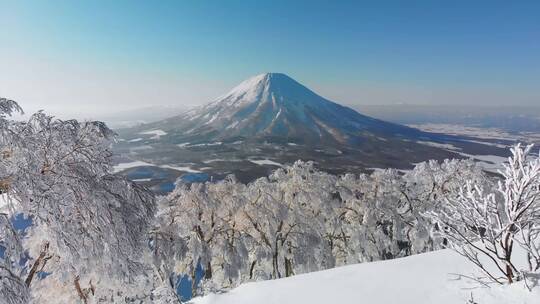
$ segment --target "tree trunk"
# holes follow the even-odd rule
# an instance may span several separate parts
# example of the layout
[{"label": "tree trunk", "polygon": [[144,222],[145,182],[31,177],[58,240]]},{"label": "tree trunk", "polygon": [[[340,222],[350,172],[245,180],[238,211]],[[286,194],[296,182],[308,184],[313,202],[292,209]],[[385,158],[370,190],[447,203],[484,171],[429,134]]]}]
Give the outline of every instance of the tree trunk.
[{"label": "tree trunk", "polygon": [[47,261],[52,257],[48,255],[49,244],[50,243],[46,242],[42,245],[42,248],[38,257],[32,266],[29,272],[25,281],[26,286],[29,288],[34,277],[39,270],[37,269],[43,269],[47,262]]},{"label": "tree trunk", "polygon": [[285,267],[286,277],[290,277],[290,276],[294,275],[292,264],[292,261],[290,259],[286,258],[285,261]]},{"label": "tree trunk", "polygon": [[281,276],[279,272],[278,256],[278,252],[277,247],[275,251],[274,251],[272,259],[273,263],[273,277],[274,279],[282,277]]},{"label": "tree trunk", "polygon": [[212,267],[210,262],[208,262],[205,269],[205,279],[208,280],[212,278]]},{"label": "tree trunk", "polygon": [[254,268],[256,264],[256,260],[252,262],[251,265],[250,270],[249,274],[250,272],[249,278],[250,280],[253,279],[253,274]]},{"label": "tree trunk", "polygon": [[507,279],[509,284],[513,283],[513,275],[514,277],[512,268],[508,263],[506,266],[506,273]]},{"label": "tree trunk", "polygon": [[[288,258],[285,258],[285,276],[288,277],[294,275],[292,260]],[[291,245],[290,242],[287,242],[288,246],[288,249],[287,249],[289,256],[293,256],[292,255]]]},{"label": "tree trunk", "polygon": [[197,266],[193,267],[191,274],[191,287],[192,297],[195,297],[196,295],[197,288],[196,275],[196,270]]},{"label": "tree trunk", "polygon": [[76,288],[77,293],[82,301],[86,304],[88,300],[87,296],[83,290],[82,289],[80,285],[79,279],[80,280],[79,276],[76,276],[74,280],[75,290]]},{"label": "tree trunk", "polygon": [[[513,283],[514,279],[513,281],[514,274],[512,266],[511,259],[513,247],[513,235],[509,232],[507,232],[504,239],[503,249],[504,249],[506,264],[506,276],[509,284]],[[510,230],[508,231],[513,231],[514,227],[513,223],[508,229]]]}]

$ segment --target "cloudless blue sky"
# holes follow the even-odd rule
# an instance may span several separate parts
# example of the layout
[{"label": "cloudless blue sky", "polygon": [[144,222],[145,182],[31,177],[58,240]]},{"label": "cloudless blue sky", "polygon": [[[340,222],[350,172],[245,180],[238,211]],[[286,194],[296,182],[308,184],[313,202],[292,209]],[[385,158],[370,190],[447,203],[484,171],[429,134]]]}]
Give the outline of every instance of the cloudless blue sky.
[{"label": "cloudless blue sky", "polygon": [[53,109],[99,111],[141,106],[147,104],[199,104],[211,101],[245,78],[264,72],[283,72],[332,100],[348,104],[407,103],[442,104],[507,104],[540,105],[540,1],[243,1],[0,1],[0,95],[19,99],[23,105]]}]

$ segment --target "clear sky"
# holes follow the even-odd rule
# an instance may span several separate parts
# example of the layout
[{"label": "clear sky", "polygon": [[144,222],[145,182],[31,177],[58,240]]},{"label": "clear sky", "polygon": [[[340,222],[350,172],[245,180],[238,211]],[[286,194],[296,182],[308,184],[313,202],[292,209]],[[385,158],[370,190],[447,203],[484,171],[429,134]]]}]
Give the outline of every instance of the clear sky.
[{"label": "clear sky", "polygon": [[233,1],[51,1],[0,1],[0,95],[18,100],[26,109],[42,108],[69,113],[78,111],[103,112],[152,105],[194,105],[209,102],[247,77],[265,72],[284,72],[329,99],[346,104],[387,104],[400,103],[431,104],[540,105],[540,1],[404,1]]}]

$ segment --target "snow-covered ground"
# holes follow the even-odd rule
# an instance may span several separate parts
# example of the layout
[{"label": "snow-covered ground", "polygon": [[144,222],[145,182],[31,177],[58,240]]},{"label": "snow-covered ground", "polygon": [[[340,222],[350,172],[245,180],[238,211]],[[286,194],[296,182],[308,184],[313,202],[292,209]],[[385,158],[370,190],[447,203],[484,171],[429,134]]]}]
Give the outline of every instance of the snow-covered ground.
[{"label": "snow-covered ground", "polygon": [[271,165],[281,167],[283,167],[283,165],[277,162],[267,159],[258,160],[254,160],[250,159],[249,161],[258,165]]},{"label": "snow-covered ground", "polygon": [[172,169],[173,170],[182,171],[192,173],[201,173],[201,171],[190,168],[192,167],[184,166],[179,166],[165,165],[161,165],[160,168]]},{"label": "snow-covered ground", "polygon": [[5,194],[0,194],[0,211],[1,211],[5,208],[7,208],[8,204],[7,195]]},{"label": "snow-covered ground", "polygon": [[515,136],[503,130],[494,128],[483,128],[467,126],[460,125],[444,124],[426,123],[428,124],[412,124],[408,125],[408,126],[422,130],[428,132],[442,133],[446,134],[455,135],[462,135],[467,136],[478,137],[484,139],[491,139],[514,140]]},{"label": "snow-covered ground", "polygon": [[461,149],[450,144],[443,144],[434,142],[424,141],[416,141],[417,143],[429,146],[445,149],[450,150],[461,150]]},{"label": "snow-covered ground", "polygon": [[162,136],[166,135],[168,133],[162,130],[158,129],[156,130],[150,130],[141,132],[138,134],[149,135],[154,135],[149,139],[158,139]]},{"label": "snow-covered ground", "polygon": [[155,165],[146,162],[140,161],[133,161],[131,162],[119,163],[113,167],[113,170],[115,173],[128,169],[143,166],[153,166]]},{"label": "snow-covered ground", "polygon": [[[476,137],[479,140],[469,140],[470,142],[483,143],[481,144],[491,145],[504,148],[506,145],[504,144],[493,142],[493,140],[514,141],[521,142],[536,143],[540,142],[540,133],[536,132],[528,132],[512,133],[496,128],[486,128],[466,126],[461,125],[443,124],[428,123],[426,124],[409,124],[408,126],[428,132],[442,133],[451,135]],[[487,139],[485,141],[481,139]]]},{"label": "snow-covered ground", "polygon": [[[424,141],[417,141],[417,143],[425,145],[430,146],[441,148],[461,155],[465,157],[470,158],[476,161],[480,167],[482,167],[484,170],[496,173],[502,168],[502,164],[507,161],[508,158],[494,155],[476,155],[464,153],[460,151],[462,149],[449,144],[443,144],[434,142]],[[505,145],[487,142],[480,141],[476,141],[468,140],[470,142],[501,147],[505,148]],[[375,167],[370,169],[376,169]]]},{"label": "snow-covered ground", "polygon": [[192,168],[188,166],[184,166],[164,165],[157,165],[142,161],[132,161],[130,162],[119,163],[113,167],[113,172],[116,173],[129,169],[137,167],[149,166],[153,167],[157,167],[166,169],[170,169],[180,171],[191,173],[200,173],[201,171]]},{"label": "snow-covered ground", "polygon": [[221,142],[212,142],[210,143],[203,143],[197,144],[187,145],[187,147],[197,147],[212,146],[216,146],[224,144]]},{"label": "snow-covered ground", "polygon": [[[522,283],[505,286],[492,286],[488,288],[456,274],[470,276],[478,273],[472,264],[451,250],[442,250],[399,259],[353,265],[276,280],[244,284],[226,293],[209,295],[191,300],[195,304],[240,304],[244,303],[273,304],[297,304],[301,303],[318,304],[340,303],[393,304],[467,304],[471,303],[484,304],[540,304],[540,288],[536,287],[531,293]],[[473,294],[474,302],[468,302]]]},{"label": "snow-covered ground", "polygon": [[149,182],[153,179],[149,178],[142,178],[140,179],[134,179],[131,181],[136,182]]},{"label": "snow-covered ground", "polygon": [[219,159],[210,159],[203,161],[203,163],[208,164],[214,163],[217,162],[241,162],[245,160],[233,158],[231,159],[227,159],[221,158]]},{"label": "snow-covered ground", "polygon": [[494,155],[475,155],[454,151],[454,152],[459,154],[465,157],[470,158],[476,161],[479,166],[486,171],[492,172],[493,173],[497,173],[498,171],[503,169],[503,163],[508,162],[508,158]]},{"label": "snow-covered ground", "polygon": [[5,194],[0,194],[0,213],[12,213],[10,212],[14,210],[10,209],[18,206],[18,201],[12,196],[8,197],[7,194],[3,193]]}]

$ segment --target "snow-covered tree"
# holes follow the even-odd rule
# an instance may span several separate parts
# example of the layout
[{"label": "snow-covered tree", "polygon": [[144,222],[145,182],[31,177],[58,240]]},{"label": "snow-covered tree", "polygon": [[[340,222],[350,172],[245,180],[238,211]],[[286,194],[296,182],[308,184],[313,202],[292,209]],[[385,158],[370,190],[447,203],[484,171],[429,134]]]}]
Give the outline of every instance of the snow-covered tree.
[{"label": "snow-covered tree", "polygon": [[176,275],[183,274],[188,274],[192,281],[192,294],[196,296],[196,272],[198,264],[208,265],[210,257],[210,245],[217,230],[215,223],[215,208],[209,204],[204,184],[194,184],[192,188],[178,187],[161,202],[163,206],[158,215],[157,227],[152,232],[154,254],[156,258],[156,264],[163,276],[169,278],[173,287],[175,283]]},{"label": "snow-covered tree", "polygon": [[[358,176],[350,174],[339,177],[316,170],[313,163],[299,161],[292,165],[275,171],[268,177],[263,177],[245,185],[230,177],[222,182],[186,185],[180,183],[173,192],[162,200],[153,234],[157,265],[167,278],[186,273],[192,278],[194,295],[213,290],[228,289],[247,281],[278,278],[359,262],[395,258],[440,248],[440,243],[435,241],[429,232],[434,226],[424,215],[447,197],[455,196],[464,178],[480,182],[487,177],[470,160],[453,160],[440,163],[433,161],[417,165],[415,169],[404,174],[394,170],[385,170]],[[196,270],[199,265],[205,272],[199,291],[196,285]]]},{"label": "snow-covered tree", "polygon": [[315,170],[312,163],[296,162],[293,166],[275,171],[269,178],[261,178],[249,185],[249,203],[245,205],[243,212],[245,219],[243,229],[256,243],[256,252],[253,256],[252,272],[262,277],[273,278],[279,278],[335,266],[329,248],[325,241],[324,209],[330,209],[332,205],[323,206],[329,202],[330,192],[327,188],[335,183],[335,177]]},{"label": "snow-covered tree", "polygon": [[[10,208],[10,200],[6,195],[10,186],[10,180],[2,176],[0,179],[0,205],[3,205],[0,211],[0,291],[0,303],[12,304],[27,303],[30,298],[29,288],[25,283],[24,279],[20,274],[19,261],[23,255],[23,250],[21,241],[19,235],[11,223]],[[15,113],[23,113],[22,108],[14,101],[4,98],[0,98],[0,139],[10,135],[9,123],[8,118]],[[9,150],[4,149],[4,144],[2,141],[2,149],[0,158],[4,159],[10,156]]]},{"label": "snow-covered tree", "polygon": [[[155,211],[154,195],[147,190],[120,177],[111,174],[111,144],[115,134],[101,122],[80,122],[73,120],[59,120],[40,112],[33,115],[25,122],[10,121],[6,117],[21,108],[14,102],[3,98],[0,102],[0,142],[1,146],[0,169],[0,180],[1,190],[8,202],[7,213],[3,215],[1,240],[9,247],[0,263],[2,271],[11,275],[0,278],[0,292],[9,303],[24,303],[30,299],[36,302],[67,303],[117,302],[149,298],[156,283],[149,258],[147,233]],[[17,212],[31,218],[33,224],[24,238],[14,232],[10,219]]]},{"label": "snow-covered tree", "polygon": [[[507,282],[511,283],[522,278],[525,271],[538,271],[540,267],[540,237],[540,158],[531,156],[532,144],[525,147],[518,144],[511,149],[512,155],[504,165],[504,169],[499,172],[502,176],[495,190],[486,187],[469,180],[461,187],[457,196],[446,199],[444,204],[440,204],[429,213],[438,224],[438,233],[449,242],[449,246],[478,266],[492,280],[499,283]],[[513,253],[516,242],[527,251],[528,265],[520,265],[517,259]]]},{"label": "snow-covered tree", "polygon": [[3,251],[0,257],[0,303],[15,303],[27,303],[30,297],[29,290],[23,279],[19,274],[19,270],[17,266],[23,251],[18,234],[12,226],[9,217],[6,213],[0,213],[0,247]]},{"label": "snow-covered tree", "polygon": [[461,184],[463,178],[469,178],[479,182],[485,180],[486,176],[482,172],[471,160],[449,160],[442,162],[431,161],[418,164],[413,170],[402,173],[392,169],[378,170],[369,175],[361,175],[357,177],[351,174],[344,175],[338,181],[338,194],[343,203],[340,208],[339,215],[342,221],[341,229],[344,233],[342,238],[337,239],[339,246],[344,248],[347,253],[342,259],[346,263],[360,262],[395,258],[428,251],[439,248],[440,244],[431,237],[429,232],[433,225],[423,214],[430,210],[446,197],[454,195]]},{"label": "snow-covered tree", "polygon": [[407,240],[412,254],[429,251],[441,248],[440,240],[435,240],[430,237],[429,232],[433,228],[433,224],[429,218],[425,216],[425,213],[437,207],[440,203],[457,195],[464,180],[469,180],[477,184],[487,187],[494,187],[491,179],[471,160],[457,160],[446,160],[439,162],[432,160],[418,164],[414,169],[405,173],[402,178],[403,181],[398,191],[401,195],[401,200],[405,203],[409,221],[416,223],[414,228],[407,233]]},{"label": "snow-covered tree", "polygon": [[[217,183],[194,184],[189,187],[181,184],[161,202],[161,210],[158,215],[158,225],[154,232],[155,237],[155,252],[159,256],[160,266],[168,276],[175,274],[189,274],[194,283],[196,267],[200,265],[204,270],[203,287],[210,289],[230,288],[249,280],[255,280],[284,277],[298,273],[320,269],[320,261],[315,261],[320,255],[316,253],[321,247],[323,233],[314,220],[314,214],[308,214],[307,207],[315,202],[325,203],[317,182],[310,185],[297,184],[294,180],[303,180],[297,173],[305,169],[302,164],[288,169],[275,172],[270,178],[262,178],[246,186],[230,178]],[[314,176],[312,172],[303,178]],[[306,195],[312,195],[312,201]],[[324,261],[331,260],[325,256]]]}]

